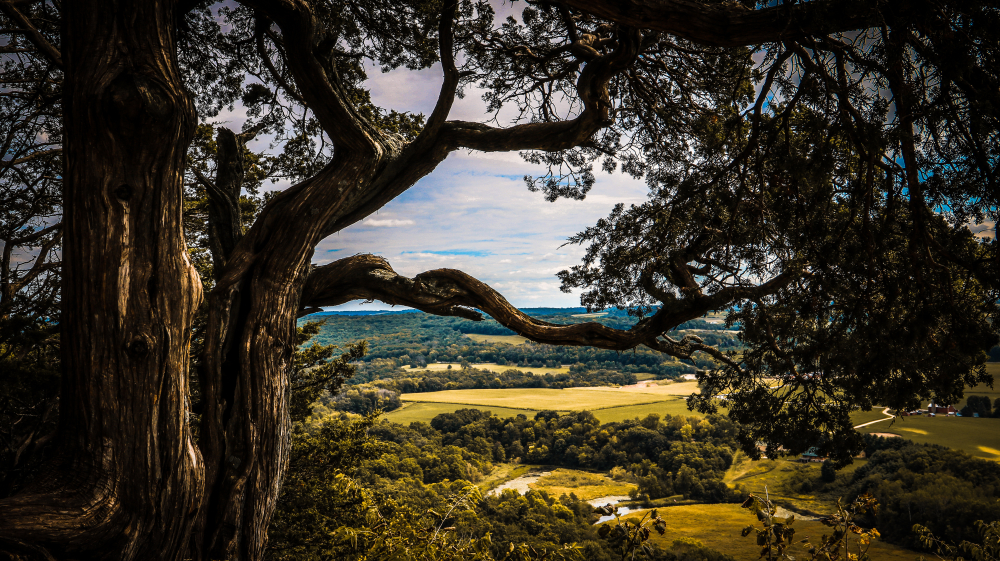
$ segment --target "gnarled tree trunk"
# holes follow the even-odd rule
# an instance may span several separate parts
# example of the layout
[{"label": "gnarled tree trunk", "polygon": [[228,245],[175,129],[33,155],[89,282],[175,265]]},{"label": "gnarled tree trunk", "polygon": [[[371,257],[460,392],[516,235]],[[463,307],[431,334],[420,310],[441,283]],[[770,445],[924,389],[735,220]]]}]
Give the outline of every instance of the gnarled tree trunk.
[{"label": "gnarled tree trunk", "polygon": [[175,57],[173,2],[141,0],[112,2],[80,0],[64,5],[65,135],[62,350],[64,371],[57,445],[58,460],[38,485],[6,502],[0,510],[0,523],[5,539],[40,545],[59,557],[97,559],[181,559],[203,491],[202,463],[192,441],[188,417],[187,369],[191,319],[201,297],[200,282],[188,260],[181,228],[183,164],[195,122],[193,106],[181,82]]}]

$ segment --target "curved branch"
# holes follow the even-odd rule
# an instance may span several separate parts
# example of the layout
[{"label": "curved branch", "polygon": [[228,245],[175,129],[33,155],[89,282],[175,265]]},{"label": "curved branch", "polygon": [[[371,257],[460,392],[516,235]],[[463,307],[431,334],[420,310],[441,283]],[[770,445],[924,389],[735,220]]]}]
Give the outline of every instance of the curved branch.
[{"label": "curved branch", "polygon": [[454,57],[454,36],[453,23],[458,8],[457,0],[450,0],[443,9],[439,23],[439,48],[444,77],[438,99],[425,127],[413,142],[415,148],[420,149],[434,140],[447,119],[454,101],[459,81],[459,74]]},{"label": "curved branch", "polygon": [[640,321],[629,330],[614,329],[599,323],[591,322],[569,325],[552,324],[528,316],[509,303],[504,297],[487,285],[465,273],[454,269],[440,269],[422,273],[411,279],[397,274],[385,259],[372,255],[355,255],[314,269],[305,282],[301,303],[307,314],[321,306],[334,306],[356,299],[377,300],[394,305],[406,305],[435,315],[456,316],[477,321],[484,319],[477,309],[491,316],[504,326],[533,341],[557,345],[586,346],[623,351],[643,345],[680,358],[689,358],[695,351],[703,351],[724,362],[734,365],[724,354],[693,336],[686,336],[680,341],[669,338],[666,333],[680,324],[739,299],[763,296],[779,290],[803,274],[797,271],[788,271],[763,284],[753,287],[731,287],[708,296],[699,295],[666,303],[656,314]]},{"label": "curved branch", "polygon": [[724,47],[742,46],[862,29],[881,23],[880,11],[898,11],[903,7],[890,8],[883,4],[859,1],[823,0],[775,6],[756,10],[747,9],[737,2],[707,4],[694,0],[561,0],[563,4],[590,14],[625,25],[664,32],[702,44]]},{"label": "curved branch", "polygon": [[612,107],[607,87],[609,81],[617,74],[627,69],[640,53],[641,35],[638,30],[625,28],[617,32],[618,45],[612,53],[596,58],[585,66],[578,80],[577,89],[585,108],[576,119],[549,123],[528,123],[505,128],[498,128],[479,123],[460,121],[448,121],[441,134],[450,147],[486,151],[536,150],[555,151],[573,148],[589,140],[596,131],[612,122]]}]

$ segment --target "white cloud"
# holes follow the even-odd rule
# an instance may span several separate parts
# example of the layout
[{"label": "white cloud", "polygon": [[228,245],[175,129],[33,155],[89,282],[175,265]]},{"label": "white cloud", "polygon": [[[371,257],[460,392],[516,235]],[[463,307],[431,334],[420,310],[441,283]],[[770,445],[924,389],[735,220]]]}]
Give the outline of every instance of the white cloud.
[{"label": "white cloud", "polygon": [[380,219],[370,218],[363,221],[363,225],[375,227],[396,227],[413,225],[416,223],[412,220],[406,219]]}]

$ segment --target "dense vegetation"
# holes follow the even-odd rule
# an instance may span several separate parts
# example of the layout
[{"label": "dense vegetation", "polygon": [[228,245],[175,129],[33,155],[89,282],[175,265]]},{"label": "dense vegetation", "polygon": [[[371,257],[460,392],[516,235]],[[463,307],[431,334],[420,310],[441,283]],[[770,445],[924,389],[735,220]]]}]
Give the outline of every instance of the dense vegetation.
[{"label": "dense vegetation", "polygon": [[[732,493],[716,494],[727,486],[719,480],[732,459],[732,425],[719,417],[705,420],[650,416],[645,419],[601,425],[589,412],[560,415],[545,411],[530,419],[523,415],[502,419],[483,411],[468,409],[436,417],[430,424],[414,423],[407,427],[367,417],[330,416],[297,426],[288,480],[272,530],[271,559],[320,559],[324,554],[358,558],[366,549],[381,547],[393,532],[405,532],[399,518],[411,517],[411,528],[439,522],[432,513],[444,513],[460,502],[462,507],[447,521],[455,535],[468,536],[489,548],[496,559],[502,559],[514,545],[526,544],[540,551],[558,552],[567,544],[576,544],[588,559],[611,560],[611,550],[597,535],[593,524],[597,517],[592,507],[573,496],[554,497],[536,490],[522,496],[512,491],[483,497],[468,486],[486,478],[500,462],[520,460],[556,465],[630,470],[635,477],[652,466],[677,479],[669,494],[708,501],[743,499]],[[722,555],[695,545],[681,543],[674,552],[653,551],[653,559],[725,559]]]}]

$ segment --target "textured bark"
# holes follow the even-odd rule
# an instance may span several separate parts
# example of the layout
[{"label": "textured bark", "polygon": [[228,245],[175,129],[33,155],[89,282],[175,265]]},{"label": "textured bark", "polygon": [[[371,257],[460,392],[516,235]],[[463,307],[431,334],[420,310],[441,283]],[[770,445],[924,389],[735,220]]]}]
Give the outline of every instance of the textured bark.
[{"label": "textured bark", "polygon": [[195,124],[193,108],[182,86],[175,58],[172,3],[160,1],[80,1],[64,4],[65,139],[62,350],[64,371],[57,445],[58,459],[40,484],[0,504],[0,538],[44,548],[61,557],[95,559],[180,559],[202,491],[202,468],[189,431],[186,388],[190,324],[200,297],[200,283],[188,260],[181,230],[181,181],[185,152]]}]

